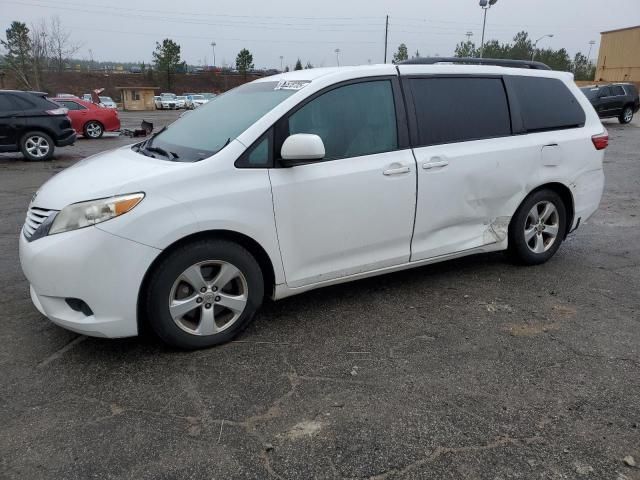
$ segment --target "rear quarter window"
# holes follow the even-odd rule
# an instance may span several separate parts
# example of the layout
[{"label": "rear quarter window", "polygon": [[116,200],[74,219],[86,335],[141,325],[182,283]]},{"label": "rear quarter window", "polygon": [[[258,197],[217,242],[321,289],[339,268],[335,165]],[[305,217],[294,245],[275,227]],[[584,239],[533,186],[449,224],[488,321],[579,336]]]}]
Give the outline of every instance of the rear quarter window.
[{"label": "rear quarter window", "polygon": [[584,111],[572,93],[562,81],[554,78],[532,77],[511,77],[510,81],[520,106],[524,130],[528,133],[532,132],[582,127],[586,119]]},{"label": "rear quarter window", "polygon": [[411,78],[409,79],[414,102],[418,134],[418,143],[422,146],[499,137],[511,135],[511,126],[508,102],[502,79],[474,77],[465,78],[453,77]]}]

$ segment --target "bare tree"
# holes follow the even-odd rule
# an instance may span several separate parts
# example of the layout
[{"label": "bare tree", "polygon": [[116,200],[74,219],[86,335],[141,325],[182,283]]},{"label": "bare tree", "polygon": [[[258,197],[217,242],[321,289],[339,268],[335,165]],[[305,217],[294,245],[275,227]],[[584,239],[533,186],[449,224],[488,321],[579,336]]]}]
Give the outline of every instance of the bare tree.
[{"label": "bare tree", "polygon": [[49,49],[47,27],[45,20],[41,20],[39,24],[32,24],[30,29],[31,45],[31,55],[33,63],[34,85],[36,89],[41,90],[44,88],[44,76],[45,72],[48,68]]},{"label": "bare tree", "polygon": [[56,15],[51,18],[48,36],[48,46],[53,63],[58,71],[64,71],[65,61],[74,54],[81,48],[82,44],[73,42],[71,40],[71,32],[63,28],[59,16]]}]

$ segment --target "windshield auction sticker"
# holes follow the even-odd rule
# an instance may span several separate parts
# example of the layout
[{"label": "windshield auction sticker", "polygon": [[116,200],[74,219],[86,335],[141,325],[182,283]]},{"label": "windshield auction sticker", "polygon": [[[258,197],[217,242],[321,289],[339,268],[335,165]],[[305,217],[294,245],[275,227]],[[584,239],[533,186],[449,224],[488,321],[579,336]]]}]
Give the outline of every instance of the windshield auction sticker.
[{"label": "windshield auction sticker", "polygon": [[308,80],[280,80],[274,89],[275,90],[300,90],[306,86],[311,82]]}]

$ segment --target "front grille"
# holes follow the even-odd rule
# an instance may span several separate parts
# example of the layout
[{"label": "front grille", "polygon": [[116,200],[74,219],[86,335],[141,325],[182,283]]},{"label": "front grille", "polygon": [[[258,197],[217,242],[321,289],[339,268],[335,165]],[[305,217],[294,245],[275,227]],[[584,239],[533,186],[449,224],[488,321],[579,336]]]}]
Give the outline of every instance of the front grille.
[{"label": "front grille", "polygon": [[30,239],[39,227],[55,210],[49,210],[37,207],[30,207],[27,214],[23,228],[24,234],[27,239]]}]

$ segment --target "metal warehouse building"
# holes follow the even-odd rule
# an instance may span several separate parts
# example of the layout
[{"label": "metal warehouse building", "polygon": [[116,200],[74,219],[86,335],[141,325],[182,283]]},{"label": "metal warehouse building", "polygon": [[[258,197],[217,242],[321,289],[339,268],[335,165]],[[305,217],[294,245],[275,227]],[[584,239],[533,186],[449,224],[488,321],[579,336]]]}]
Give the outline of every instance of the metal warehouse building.
[{"label": "metal warehouse building", "polygon": [[640,25],[637,26],[603,32],[601,32],[601,41],[595,78],[596,81],[629,81],[640,82]]}]

